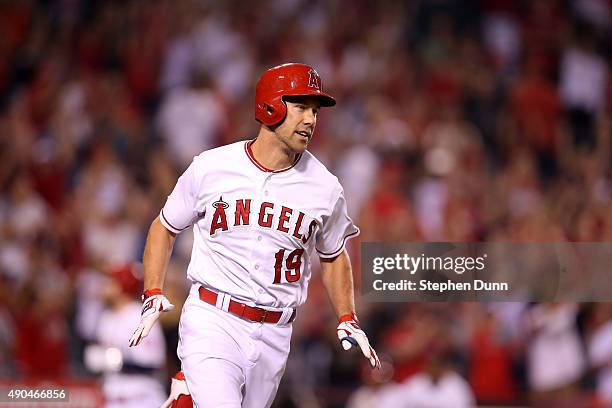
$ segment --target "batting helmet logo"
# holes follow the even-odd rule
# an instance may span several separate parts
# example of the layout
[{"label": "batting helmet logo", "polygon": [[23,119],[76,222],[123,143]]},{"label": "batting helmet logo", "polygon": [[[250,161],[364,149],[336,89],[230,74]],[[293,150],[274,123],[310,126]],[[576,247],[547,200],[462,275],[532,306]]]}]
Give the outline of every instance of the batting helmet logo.
[{"label": "batting helmet logo", "polygon": [[311,87],[316,89],[319,90],[321,89],[321,80],[319,76],[315,70],[311,69],[309,72],[309,76],[308,87]]},{"label": "batting helmet logo", "polygon": [[321,78],[313,68],[305,64],[293,63],[288,63],[270,69],[264,72],[257,83],[256,90],[255,116],[258,121],[268,126],[273,126],[278,124],[284,120],[287,110],[283,97],[292,96],[317,96],[322,107],[330,107],[336,104],[335,99],[322,91]]}]

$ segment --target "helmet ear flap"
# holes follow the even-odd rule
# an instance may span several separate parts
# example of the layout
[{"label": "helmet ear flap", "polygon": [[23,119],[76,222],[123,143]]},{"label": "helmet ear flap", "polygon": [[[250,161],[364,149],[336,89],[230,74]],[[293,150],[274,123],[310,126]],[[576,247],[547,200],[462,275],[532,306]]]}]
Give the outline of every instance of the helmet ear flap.
[{"label": "helmet ear flap", "polygon": [[279,124],[285,118],[287,111],[286,105],[282,99],[282,97],[278,97],[269,102],[264,102],[258,105],[260,115],[256,116],[262,123],[268,126],[274,126]]}]

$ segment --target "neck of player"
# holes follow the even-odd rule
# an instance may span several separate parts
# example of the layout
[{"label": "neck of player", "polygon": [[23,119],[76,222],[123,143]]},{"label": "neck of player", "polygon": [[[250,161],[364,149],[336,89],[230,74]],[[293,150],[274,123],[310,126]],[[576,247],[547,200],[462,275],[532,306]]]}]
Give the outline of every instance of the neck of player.
[{"label": "neck of player", "polygon": [[280,170],[285,169],[293,165],[299,154],[291,149],[277,137],[275,133],[268,128],[262,126],[255,141],[251,146],[252,153],[254,157],[260,164],[269,169],[274,170]]}]

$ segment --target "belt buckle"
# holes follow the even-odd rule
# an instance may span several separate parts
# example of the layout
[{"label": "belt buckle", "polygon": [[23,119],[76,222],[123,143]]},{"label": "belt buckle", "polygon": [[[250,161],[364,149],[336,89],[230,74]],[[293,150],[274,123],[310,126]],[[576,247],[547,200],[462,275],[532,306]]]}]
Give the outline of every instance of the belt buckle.
[{"label": "belt buckle", "polygon": [[266,309],[259,309],[264,311],[263,312],[261,319],[258,321],[261,323],[265,323],[265,320],[267,316],[268,312],[268,310]]}]

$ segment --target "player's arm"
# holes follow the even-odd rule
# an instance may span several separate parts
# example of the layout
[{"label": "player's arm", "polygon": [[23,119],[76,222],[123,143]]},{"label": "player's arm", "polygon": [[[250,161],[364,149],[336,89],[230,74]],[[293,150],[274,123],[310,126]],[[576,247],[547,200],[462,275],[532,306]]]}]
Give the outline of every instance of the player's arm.
[{"label": "player's arm", "polygon": [[159,317],[160,313],[172,310],[174,307],[167,298],[163,295],[162,290],[168,263],[173,250],[176,234],[170,231],[163,225],[157,216],[151,225],[148,233],[143,257],[144,271],[144,284],[143,305],[141,311],[141,320],[129,342],[130,347],[138,345],[149,333],[151,329]]},{"label": "player's arm", "polygon": [[348,350],[354,346],[359,346],[363,354],[369,361],[372,368],[380,368],[380,361],[374,349],[370,346],[368,338],[360,327],[355,312],[353,275],[350,260],[347,252],[344,249],[339,255],[333,258],[320,258],[323,271],[322,278],[325,287],[333,307],[339,319],[339,324],[337,328],[337,334],[344,349]]},{"label": "player's arm", "polygon": [[151,225],[148,234],[143,257],[144,267],[144,283],[143,304],[141,312],[141,322],[130,340],[130,346],[138,345],[141,340],[147,336],[149,331],[162,312],[166,312],[175,308],[163,294],[162,290],[167,267],[174,245],[176,235],[190,227],[195,219],[197,198],[200,190],[201,172],[197,168],[199,164],[197,156],[179,178],[160,213]]},{"label": "player's arm", "polygon": [[167,266],[173,250],[174,243],[176,238],[176,234],[168,230],[161,222],[158,215],[152,223],[148,233],[143,257],[144,271],[144,290],[152,290],[156,288],[162,289],[165,277]]},{"label": "player's arm", "polygon": [[345,249],[341,254],[334,258],[320,258],[321,264],[323,270],[322,279],[335,312],[338,318],[355,313],[354,292],[354,287],[351,262]]}]

